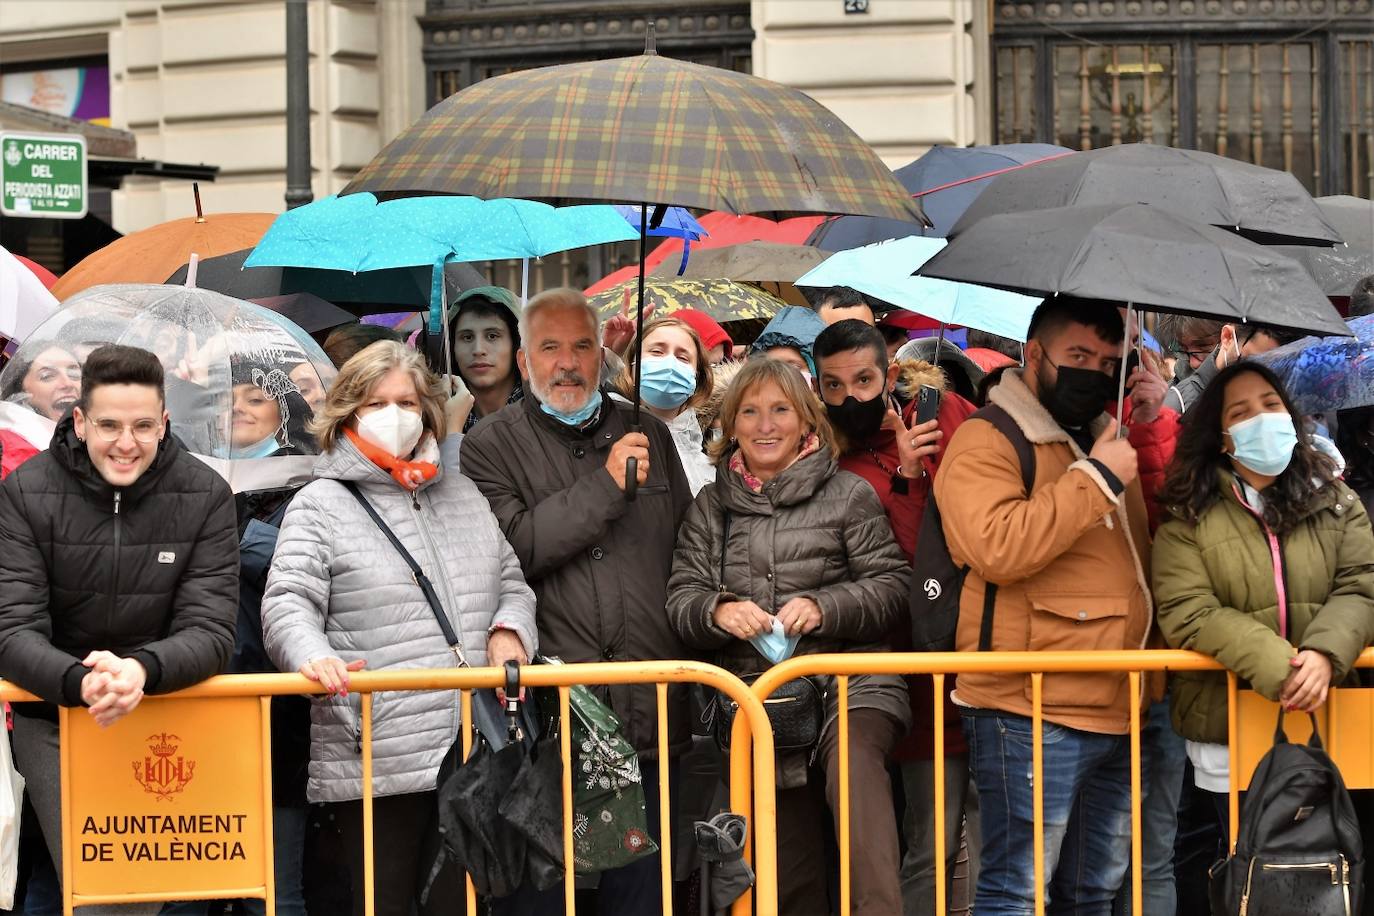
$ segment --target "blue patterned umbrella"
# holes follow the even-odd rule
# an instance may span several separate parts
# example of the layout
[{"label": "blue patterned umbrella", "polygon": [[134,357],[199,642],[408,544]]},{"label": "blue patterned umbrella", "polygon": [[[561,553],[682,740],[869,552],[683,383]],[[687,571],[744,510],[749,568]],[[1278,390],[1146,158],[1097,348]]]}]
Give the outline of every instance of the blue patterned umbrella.
[{"label": "blue patterned umbrella", "polygon": [[1307,415],[1374,405],[1374,315],[1350,320],[1349,326],[1355,337],[1307,337],[1258,356],[1257,360],[1270,368],[1280,377],[1298,409]]}]

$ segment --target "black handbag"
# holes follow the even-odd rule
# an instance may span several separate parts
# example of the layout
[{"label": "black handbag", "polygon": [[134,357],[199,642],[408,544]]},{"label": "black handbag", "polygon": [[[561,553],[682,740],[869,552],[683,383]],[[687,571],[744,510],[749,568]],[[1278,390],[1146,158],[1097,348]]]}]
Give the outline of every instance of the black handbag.
[{"label": "black handbag", "polygon": [[[772,728],[775,751],[812,751],[818,744],[824,721],[824,693],[811,678],[803,677],[784,683],[763,702]],[[728,751],[735,714],[739,705],[727,694],[717,691],[708,713],[718,747]],[[723,595],[726,591],[724,583],[726,552],[731,523],[731,512],[725,508],[720,549],[718,589]],[[757,675],[741,679],[748,685],[758,679]]]}]

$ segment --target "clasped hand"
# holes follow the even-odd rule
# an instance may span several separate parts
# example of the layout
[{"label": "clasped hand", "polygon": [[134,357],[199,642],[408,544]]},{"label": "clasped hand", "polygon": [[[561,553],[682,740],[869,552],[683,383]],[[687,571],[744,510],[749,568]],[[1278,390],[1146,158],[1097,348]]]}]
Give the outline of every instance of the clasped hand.
[{"label": "clasped hand", "polygon": [[142,664],[133,658],[121,658],[108,651],[96,650],[83,659],[82,664],[91,669],[82,679],[81,690],[82,701],[89,707],[89,712],[99,726],[107,727],[134,710],[142,699],[147,674]]}]

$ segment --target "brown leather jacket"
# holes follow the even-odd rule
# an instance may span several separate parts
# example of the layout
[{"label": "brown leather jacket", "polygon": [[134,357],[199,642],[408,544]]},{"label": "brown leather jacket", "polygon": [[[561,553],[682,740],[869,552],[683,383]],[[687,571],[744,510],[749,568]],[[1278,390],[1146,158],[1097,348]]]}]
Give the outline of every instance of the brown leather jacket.
[{"label": "brown leather jacket", "polygon": [[[993,651],[1123,650],[1145,648],[1154,628],[1149,585],[1150,546],[1146,510],[1138,478],[1116,497],[1104,478],[1021,380],[1021,370],[1008,371],[989,397],[1015,420],[1035,449],[1036,472],[1031,496],[1025,494],[1014,445],[989,422],[963,422],[951,441],[934,484],[952,559],[970,568],[963,590],[956,644],[960,652],[979,649],[986,583],[997,584],[991,647]],[[1129,699],[1127,674],[1059,674],[1046,674],[1043,683],[1043,716],[1048,721],[1094,733],[1123,734],[1129,730]],[[960,674],[956,682],[955,701],[974,707],[1031,716],[1030,675]],[[1089,427],[1096,435],[1108,421],[1105,413]]]}]

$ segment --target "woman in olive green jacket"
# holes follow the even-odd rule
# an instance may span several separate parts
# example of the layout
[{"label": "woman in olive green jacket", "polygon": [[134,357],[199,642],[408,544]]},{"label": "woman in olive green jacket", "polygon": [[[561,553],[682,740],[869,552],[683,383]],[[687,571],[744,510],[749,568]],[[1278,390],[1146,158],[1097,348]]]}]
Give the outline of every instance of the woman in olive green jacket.
[{"label": "woman in olive green jacket", "polygon": [[[1338,477],[1334,462],[1313,447],[1280,381],[1264,366],[1244,361],[1221,371],[1189,414],[1161,500],[1174,516],[1156,532],[1153,557],[1153,582],[1159,625],[1170,646],[1200,651],[1217,659],[1261,694],[1291,710],[1314,711],[1325,702],[1328,686],[1345,681],[1357,656],[1374,638],[1374,534],[1362,502]],[[1226,677],[1218,672],[1179,672],[1171,682],[1173,723],[1187,742],[1199,789],[1224,793],[1228,786]]]}]

